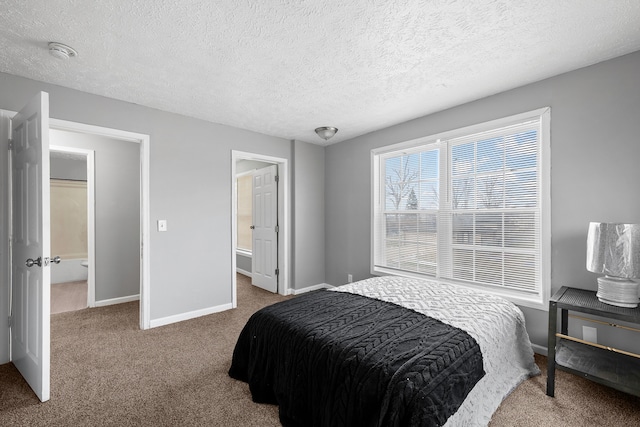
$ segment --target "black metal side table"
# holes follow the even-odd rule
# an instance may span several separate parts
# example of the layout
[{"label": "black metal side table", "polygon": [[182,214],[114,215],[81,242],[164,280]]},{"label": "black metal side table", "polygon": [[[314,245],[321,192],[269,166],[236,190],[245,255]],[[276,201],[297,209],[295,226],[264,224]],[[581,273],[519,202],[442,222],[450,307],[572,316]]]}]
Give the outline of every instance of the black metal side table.
[{"label": "black metal side table", "polygon": [[[568,335],[568,311],[582,312],[608,319],[615,319],[640,325],[640,307],[632,309],[605,304],[599,301],[595,292],[591,291],[567,287],[562,287],[553,295],[549,301],[548,362],[547,385],[547,395],[553,397],[555,385],[555,370],[558,369],[582,376],[588,379],[640,397],[640,355],[622,350],[588,342]],[[557,332],[557,321],[558,309],[561,310],[560,332]],[[609,322],[602,322],[612,326],[619,326]]]}]

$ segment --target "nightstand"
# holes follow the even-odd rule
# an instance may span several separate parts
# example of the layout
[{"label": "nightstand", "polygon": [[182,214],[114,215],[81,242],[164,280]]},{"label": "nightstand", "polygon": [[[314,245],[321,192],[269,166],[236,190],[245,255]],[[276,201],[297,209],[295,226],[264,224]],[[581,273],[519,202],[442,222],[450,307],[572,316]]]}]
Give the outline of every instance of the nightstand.
[{"label": "nightstand", "polygon": [[[576,338],[568,336],[568,311],[580,312],[608,319],[615,319],[640,325],[640,307],[634,309],[619,307],[603,303],[598,300],[594,291],[565,287],[561,287],[549,300],[548,364],[547,389],[547,395],[553,397],[555,382],[555,370],[558,369],[582,376],[588,379],[640,397],[640,355],[625,351],[592,343]],[[557,332],[557,322],[558,308],[561,312],[560,333]],[[605,323],[611,326],[618,326],[606,320]]]}]

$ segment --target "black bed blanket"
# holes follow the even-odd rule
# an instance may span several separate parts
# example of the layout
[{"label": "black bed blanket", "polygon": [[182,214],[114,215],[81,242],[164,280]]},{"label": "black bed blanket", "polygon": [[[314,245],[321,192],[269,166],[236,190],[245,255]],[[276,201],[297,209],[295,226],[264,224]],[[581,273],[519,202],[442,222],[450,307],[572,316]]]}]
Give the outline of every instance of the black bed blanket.
[{"label": "black bed blanket", "polygon": [[254,402],[279,404],[280,420],[284,426],[440,426],[454,413],[478,380],[484,376],[481,351],[475,340],[466,332],[416,312],[394,304],[349,293],[323,290],[309,293],[267,307],[255,313],[244,327],[236,345],[229,374],[233,378],[248,382]]}]

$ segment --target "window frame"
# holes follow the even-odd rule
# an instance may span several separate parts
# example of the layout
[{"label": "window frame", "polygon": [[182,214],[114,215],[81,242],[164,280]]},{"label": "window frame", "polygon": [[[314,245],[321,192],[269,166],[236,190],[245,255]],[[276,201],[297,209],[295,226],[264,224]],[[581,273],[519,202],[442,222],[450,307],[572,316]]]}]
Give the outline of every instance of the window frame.
[{"label": "window frame", "polygon": [[[370,271],[372,275],[391,275],[420,278],[473,289],[479,289],[502,297],[522,306],[538,309],[548,310],[551,285],[551,244],[550,139],[550,106],[534,110],[428,136],[377,148],[371,150],[371,189],[370,234],[371,241],[370,254]],[[385,197],[385,188],[380,175],[382,159],[402,151],[407,153],[423,151],[434,144],[440,145],[440,172],[439,179],[449,180],[448,160],[451,148],[447,141],[536,119],[540,120],[538,181],[539,185],[538,200],[541,212],[539,241],[540,247],[540,282],[538,292],[528,292],[511,289],[434,277],[429,275],[375,265],[377,245],[376,230],[376,215]],[[439,236],[438,244],[448,241],[451,248],[451,236]]]}]

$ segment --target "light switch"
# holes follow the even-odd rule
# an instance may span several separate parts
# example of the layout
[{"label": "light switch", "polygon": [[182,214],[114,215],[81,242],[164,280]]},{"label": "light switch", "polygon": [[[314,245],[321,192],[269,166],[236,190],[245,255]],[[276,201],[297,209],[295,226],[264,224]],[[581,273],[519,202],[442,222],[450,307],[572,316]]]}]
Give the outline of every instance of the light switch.
[{"label": "light switch", "polygon": [[167,230],[167,220],[158,220],[157,223],[157,227],[159,232],[166,232]]}]

